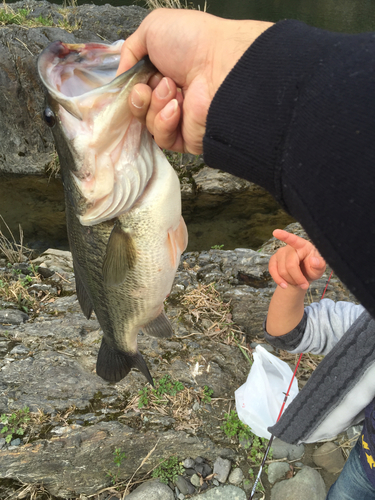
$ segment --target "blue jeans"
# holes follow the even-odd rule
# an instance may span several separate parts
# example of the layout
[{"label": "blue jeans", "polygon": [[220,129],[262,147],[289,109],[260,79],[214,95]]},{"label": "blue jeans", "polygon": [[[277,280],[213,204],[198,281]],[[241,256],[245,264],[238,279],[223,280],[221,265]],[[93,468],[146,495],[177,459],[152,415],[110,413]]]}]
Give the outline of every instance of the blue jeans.
[{"label": "blue jeans", "polygon": [[331,487],[325,500],[375,500],[375,487],[373,487],[367,478],[366,474],[360,462],[361,440],[360,437],[352,450],[338,479]]}]

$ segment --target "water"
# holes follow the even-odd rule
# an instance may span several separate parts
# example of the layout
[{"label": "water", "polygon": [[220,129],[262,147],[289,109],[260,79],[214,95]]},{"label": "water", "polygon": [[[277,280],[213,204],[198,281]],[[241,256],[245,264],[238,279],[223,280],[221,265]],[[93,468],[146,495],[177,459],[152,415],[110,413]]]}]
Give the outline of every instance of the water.
[{"label": "water", "polygon": [[[375,0],[207,0],[207,12],[219,16],[232,19],[254,19],[275,22],[286,18],[300,20],[310,25],[334,31],[352,33],[371,31],[375,31]],[[113,5],[131,5],[136,3],[141,6],[145,5],[142,1],[120,0],[95,0],[91,3],[99,5],[109,3]],[[194,0],[191,4],[203,11],[204,0]],[[79,5],[90,1],[78,0]],[[58,0],[54,3],[60,3]]]}]

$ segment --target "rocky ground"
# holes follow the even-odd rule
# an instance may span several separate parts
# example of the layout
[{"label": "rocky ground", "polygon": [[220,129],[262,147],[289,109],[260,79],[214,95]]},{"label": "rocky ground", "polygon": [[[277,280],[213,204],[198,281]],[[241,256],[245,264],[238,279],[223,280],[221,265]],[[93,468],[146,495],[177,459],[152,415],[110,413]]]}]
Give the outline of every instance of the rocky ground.
[{"label": "rocky ground", "polygon": [[[95,374],[95,365],[101,334],[96,318],[85,319],[77,302],[70,252],[51,250],[35,259],[12,265],[5,259],[0,260],[0,433],[0,498],[26,498],[47,497],[107,499],[128,495],[129,500],[152,499],[246,499],[250,492],[266,443],[252,435],[239,421],[235,412],[234,391],[246,381],[252,349],[262,340],[262,323],[274,286],[267,270],[268,259],[278,245],[273,239],[259,251],[240,249],[229,251],[214,249],[204,252],[190,252],[183,255],[171,294],[166,303],[166,311],[173,324],[175,337],[163,341],[139,334],[139,347],[149,366],[155,381],[155,391],[147,386],[142,375],[135,371],[118,384],[109,384]],[[324,499],[327,490],[341,470],[356,430],[350,429],[349,433],[323,444],[293,446],[274,440],[272,455],[255,498],[277,500]],[[301,388],[319,362],[319,357],[306,355],[297,375]],[[336,277],[332,277],[327,296],[335,300],[354,300]],[[319,300],[326,281],[326,275],[312,291],[312,300]],[[274,353],[293,366],[296,357],[282,351]],[[302,230],[294,223],[289,229],[298,232]]]}]

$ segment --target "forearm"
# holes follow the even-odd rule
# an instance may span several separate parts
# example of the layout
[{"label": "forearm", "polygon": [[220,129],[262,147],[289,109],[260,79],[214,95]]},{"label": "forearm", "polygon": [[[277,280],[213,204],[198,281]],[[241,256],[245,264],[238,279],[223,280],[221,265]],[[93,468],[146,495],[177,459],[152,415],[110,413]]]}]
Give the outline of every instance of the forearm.
[{"label": "forearm", "polygon": [[299,287],[290,285],[285,289],[277,286],[270,303],[266,323],[266,329],[269,334],[273,336],[279,336],[287,334],[295,328],[300,322],[303,317],[304,311],[304,301],[306,290],[303,290]]}]

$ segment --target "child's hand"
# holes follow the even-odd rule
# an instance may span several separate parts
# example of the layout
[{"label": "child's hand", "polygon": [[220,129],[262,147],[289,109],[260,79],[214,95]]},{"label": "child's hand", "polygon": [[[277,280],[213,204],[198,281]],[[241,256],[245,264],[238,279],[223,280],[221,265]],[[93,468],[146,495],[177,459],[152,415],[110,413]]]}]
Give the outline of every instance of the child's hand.
[{"label": "child's hand", "polygon": [[276,238],[286,243],[287,246],[280,248],[271,258],[269,264],[269,272],[276,283],[282,288],[287,288],[288,285],[298,286],[304,290],[308,289],[310,283],[323,275],[326,268],[325,260],[321,256],[313,244],[298,236],[287,232],[283,230],[277,229],[272,233]]}]

